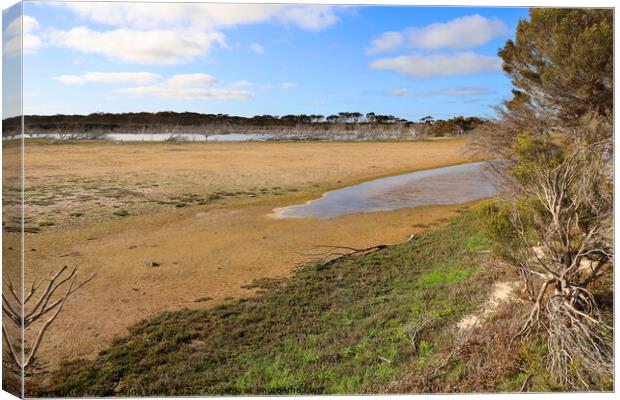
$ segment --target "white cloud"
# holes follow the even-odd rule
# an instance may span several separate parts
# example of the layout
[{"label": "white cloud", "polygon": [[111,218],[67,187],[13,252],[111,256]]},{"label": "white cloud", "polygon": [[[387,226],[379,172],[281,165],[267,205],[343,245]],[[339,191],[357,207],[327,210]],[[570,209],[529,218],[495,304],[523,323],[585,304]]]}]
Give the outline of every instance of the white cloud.
[{"label": "white cloud", "polygon": [[3,47],[3,55],[8,57],[12,57],[21,54],[21,45],[22,43],[19,36],[8,39],[4,42]]},{"label": "white cloud", "polygon": [[399,97],[424,97],[439,96],[462,97],[491,94],[495,93],[492,89],[485,87],[461,87],[459,88],[450,88],[419,91],[412,90],[408,88],[399,88],[389,89],[384,92],[388,95]]},{"label": "white cloud", "polygon": [[247,88],[255,86],[253,85],[255,84],[251,82],[246,80],[241,80],[239,81],[233,82],[231,85],[231,87],[238,88]]},{"label": "white cloud", "polygon": [[284,23],[291,23],[302,29],[314,31],[326,28],[338,21],[333,7],[321,5],[288,5],[266,4],[211,4],[189,3],[132,3],[110,2],[68,2],[61,5],[69,8],[82,17],[101,24],[116,26],[130,26],[136,29],[143,29],[191,27],[204,30],[212,30],[226,27],[263,22],[272,19],[276,19]]},{"label": "white cloud", "polygon": [[297,85],[297,84],[290,82],[285,82],[283,83],[279,84],[280,88],[287,90],[295,88]]},{"label": "white cloud", "polygon": [[269,19],[283,7],[278,5],[246,4],[211,4],[189,3],[132,3],[110,2],[69,2],[62,4],[73,10],[80,16],[101,24],[116,26],[130,26],[136,29],[175,28],[192,26],[198,29],[211,29],[260,22]]},{"label": "white cloud", "polygon": [[168,80],[168,84],[174,87],[179,87],[200,86],[218,83],[217,79],[210,75],[202,73],[196,73],[192,74],[178,74],[173,76]]},{"label": "white cloud", "polygon": [[3,46],[3,54],[10,57],[18,55],[22,53],[31,54],[46,46],[40,37],[33,33],[39,29],[39,22],[33,17],[25,15],[16,18],[10,22],[4,32],[3,37],[4,41]]},{"label": "white cloud", "polygon": [[414,78],[428,78],[438,76],[446,76],[470,74],[476,73],[501,71],[501,60],[495,56],[487,56],[469,52],[465,52],[448,55],[446,54],[430,55],[428,56],[420,55],[401,56],[376,60],[370,64],[370,69],[381,70],[389,70],[405,74]]},{"label": "white cloud", "polygon": [[83,84],[88,82],[103,83],[124,83],[147,84],[154,83],[162,80],[161,76],[157,74],[146,72],[90,72],[79,75],[62,75],[52,78],[65,84]]},{"label": "white cloud", "polygon": [[333,25],[339,21],[339,17],[335,15],[333,6],[315,5],[313,6],[288,6],[283,8],[279,13],[277,17],[281,22],[294,24],[302,29],[310,31],[319,31],[327,28]]},{"label": "white cloud", "polygon": [[290,23],[302,29],[313,31],[324,29],[331,26],[339,20],[334,11],[334,7],[322,5],[289,5],[267,4],[211,4],[189,3],[133,3],[111,2],[67,2],[60,5],[69,8],[82,17],[101,24],[115,26],[130,26],[136,29],[152,29],[166,27],[193,27],[204,30],[210,30],[233,26],[263,22],[274,19],[284,23]]},{"label": "white cloud", "polygon": [[212,76],[205,74],[198,73],[196,74],[180,74],[174,75],[167,80],[159,84],[134,87],[120,89],[115,91],[117,93],[135,96],[153,96],[166,99],[185,100],[249,100],[254,97],[252,93],[246,90],[242,90],[235,87],[216,87],[218,81]]},{"label": "white cloud", "polygon": [[5,31],[5,35],[12,36],[16,36],[22,33],[28,33],[39,29],[39,23],[35,18],[30,16],[25,15],[16,18],[8,25]]},{"label": "white cloud", "polygon": [[477,14],[458,18],[446,23],[436,23],[420,29],[412,29],[410,33],[412,47],[426,49],[438,49],[445,48],[457,50],[475,47],[482,45],[495,38],[500,37],[509,33],[509,29],[500,19],[496,18],[490,19]]},{"label": "white cloud", "polygon": [[45,47],[45,43],[37,36],[32,34],[24,34],[22,44],[23,48],[23,52],[27,54],[32,54],[44,47]]},{"label": "white cloud", "polygon": [[370,55],[377,54],[383,52],[393,51],[398,49],[403,46],[405,42],[404,35],[399,32],[385,32],[371,42],[370,47],[366,49],[366,53]]},{"label": "white cloud", "polygon": [[187,31],[183,32],[170,30],[136,30],[125,28],[107,31],[94,31],[87,27],[75,27],[68,31],[51,30],[49,34],[50,42],[55,45],[87,53],[100,54],[115,59],[126,62],[142,64],[170,65],[190,61],[196,58],[206,56],[211,48],[215,45],[225,46],[223,34],[215,32],[208,33]]},{"label": "white cloud", "polygon": [[265,50],[263,46],[257,43],[252,43],[251,45],[250,43],[250,48],[253,52],[257,54],[262,55],[265,53]]},{"label": "white cloud", "polygon": [[476,14],[474,15],[457,18],[445,23],[434,23],[422,28],[410,28],[400,32],[386,32],[373,40],[367,50],[367,54],[377,54],[382,52],[393,51],[402,47],[430,50],[444,49],[461,50],[481,46],[493,39],[507,35],[509,31],[508,27],[498,18],[486,18]]},{"label": "white cloud", "polygon": [[[327,28],[339,20],[334,11],[334,7],[307,5],[238,4],[162,3],[81,2],[67,2],[56,5],[69,8],[81,18],[114,28],[106,30],[95,30],[86,26],[75,27],[69,30],[52,30],[49,36],[52,44],[82,52],[104,55],[125,62],[141,64],[168,65],[189,62],[199,57],[206,57],[215,44],[224,47],[226,37],[220,30],[224,28],[245,24],[273,21],[293,25],[305,30],[316,31]],[[253,50],[259,53],[265,50],[255,46]]]}]

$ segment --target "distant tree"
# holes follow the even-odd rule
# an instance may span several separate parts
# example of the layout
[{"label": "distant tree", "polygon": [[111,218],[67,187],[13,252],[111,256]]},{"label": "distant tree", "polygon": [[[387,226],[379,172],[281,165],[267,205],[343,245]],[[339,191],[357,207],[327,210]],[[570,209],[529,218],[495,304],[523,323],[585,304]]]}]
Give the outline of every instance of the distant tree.
[{"label": "distant tree", "polygon": [[394,119],[394,117],[390,115],[377,115],[375,116],[375,120],[377,123],[384,124],[388,124],[393,123]]},{"label": "distant tree", "polygon": [[434,118],[431,116],[426,116],[422,118],[420,118],[420,122],[427,125],[432,125],[434,122]]},{"label": "distant tree", "polygon": [[310,116],[312,124],[313,123],[318,123],[322,122],[325,118],[323,115],[315,114],[314,114]]},{"label": "distant tree", "polygon": [[339,121],[339,116],[337,115],[331,115],[326,118],[327,123],[328,122],[331,123],[335,123]]},{"label": "distant tree", "polygon": [[345,123],[349,122],[350,117],[351,113],[347,112],[340,112],[338,115],[338,122],[341,123]]},{"label": "distant tree", "polygon": [[[60,114],[48,116],[30,115],[24,116],[26,132],[47,133],[54,133],[65,139],[88,138],[97,138],[104,134],[115,132],[132,133],[164,132],[180,134],[185,133],[197,133],[211,135],[215,133],[222,134],[229,133],[239,128],[277,129],[278,127],[290,129],[294,126],[300,129],[305,129],[316,124],[357,124],[367,121],[374,124],[380,124],[409,123],[405,120],[391,116],[383,116],[370,113],[365,116],[358,112],[344,112],[326,117],[318,114],[288,114],[281,117],[267,114],[250,117],[235,116],[226,114],[203,114],[191,112],[180,113],[168,111],[153,113],[142,112],[138,113],[125,113],[115,114],[98,112],[87,115],[64,115]],[[3,135],[18,133],[21,122],[20,118],[15,117],[4,119]]]},{"label": "distant tree", "polygon": [[431,124],[427,124],[425,128],[425,134],[429,136],[441,137],[442,136],[459,136],[468,133],[486,122],[486,121],[476,117],[468,117],[458,116],[447,120],[436,120]]},{"label": "distant tree", "polygon": [[289,124],[295,123],[298,119],[299,118],[295,115],[288,114],[290,115],[285,115],[280,117],[280,121],[285,122]]},{"label": "distant tree", "polygon": [[362,121],[363,116],[364,115],[358,112],[352,112],[354,113],[350,113],[350,121],[353,122],[358,123]]}]

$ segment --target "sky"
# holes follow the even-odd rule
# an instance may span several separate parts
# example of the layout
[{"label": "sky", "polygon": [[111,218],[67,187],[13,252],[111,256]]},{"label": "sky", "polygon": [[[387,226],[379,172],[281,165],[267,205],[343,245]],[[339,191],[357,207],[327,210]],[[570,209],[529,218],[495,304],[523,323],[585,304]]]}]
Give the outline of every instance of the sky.
[{"label": "sky", "polygon": [[[12,9],[3,14],[3,56],[5,80],[20,62],[20,25],[23,32],[24,114],[87,114],[95,112],[185,111],[248,116],[258,115],[315,114],[330,115],[341,111],[386,114],[413,120],[429,115],[435,118],[448,118],[459,115],[488,117],[493,115],[493,106],[510,96],[511,82],[502,71],[497,52],[507,39],[512,38],[519,19],[528,17],[526,8],[420,7],[412,6],[360,6],[161,3],[25,2],[22,16]],[[5,118],[12,107],[6,106]]]}]

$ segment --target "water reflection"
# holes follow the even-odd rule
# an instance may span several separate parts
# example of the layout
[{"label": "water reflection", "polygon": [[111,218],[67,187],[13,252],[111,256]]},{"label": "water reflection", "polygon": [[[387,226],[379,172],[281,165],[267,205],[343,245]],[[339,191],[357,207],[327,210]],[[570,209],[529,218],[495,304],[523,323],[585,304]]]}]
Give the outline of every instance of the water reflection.
[{"label": "water reflection", "polygon": [[327,219],[349,214],[393,210],[420,206],[457,204],[493,196],[499,191],[492,174],[488,169],[486,161],[415,172],[407,174],[382,178],[352,186],[328,192],[321,198],[304,204],[275,209],[275,215],[280,218],[312,218]]}]

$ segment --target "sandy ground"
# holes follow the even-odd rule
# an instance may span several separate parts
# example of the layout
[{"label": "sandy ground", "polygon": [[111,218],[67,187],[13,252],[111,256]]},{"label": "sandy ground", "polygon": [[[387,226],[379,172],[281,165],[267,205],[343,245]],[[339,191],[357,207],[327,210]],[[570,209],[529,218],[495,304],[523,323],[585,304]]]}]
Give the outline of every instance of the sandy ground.
[{"label": "sandy ground", "polygon": [[495,313],[501,304],[514,298],[513,293],[519,282],[513,281],[507,282],[499,282],[495,283],[489,297],[478,313],[470,314],[465,316],[457,323],[457,327],[462,334],[465,334],[474,328],[479,326]]},{"label": "sandy ground", "polygon": [[[436,226],[456,212],[460,206],[424,207],[387,212],[351,215],[329,220],[303,219],[285,220],[268,217],[274,208],[298,203],[319,196],[323,191],[382,176],[467,161],[463,139],[423,142],[385,143],[256,143],[176,144],[115,144],[105,143],[48,145],[31,145],[26,148],[26,186],[29,197],[54,199],[37,205],[27,200],[29,223],[34,226],[44,220],[55,224],[26,235],[26,281],[40,280],[63,265],[78,266],[81,277],[97,271],[95,279],[72,297],[46,338],[41,350],[41,360],[54,365],[63,358],[92,357],[131,324],[165,310],[207,307],[235,298],[252,295],[253,291],[242,287],[257,278],[286,276],[308,257],[304,254],[315,245],[333,244],[355,246],[400,242],[415,232]],[[127,210],[127,217],[113,214],[120,209]],[[216,192],[224,195],[214,199],[208,197]],[[193,195],[179,200],[174,198],[188,193]]]}]

